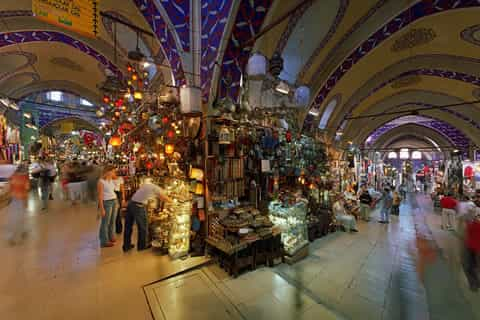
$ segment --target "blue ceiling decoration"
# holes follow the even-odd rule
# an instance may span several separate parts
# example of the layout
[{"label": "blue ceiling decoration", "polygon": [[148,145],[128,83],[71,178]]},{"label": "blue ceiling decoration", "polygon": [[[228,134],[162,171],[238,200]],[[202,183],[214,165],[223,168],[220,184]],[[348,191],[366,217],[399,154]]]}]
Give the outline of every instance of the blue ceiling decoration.
[{"label": "blue ceiling decoration", "polygon": [[462,150],[468,150],[470,145],[470,139],[462,132],[458,129],[447,123],[438,119],[432,117],[418,116],[404,116],[385,123],[373,131],[366,140],[372,146],[382,135],[391,130],[406,124],[413,124],[423,126],[435,130],[457,147]]},{"label": "blue ceiling decoration", "polygon": [[177,85],[185,84],[185,77],[181,59],[175,40],[174,35],[167,25],[155,4],[150,0],[133,0],[136,5],[145,18],[155,34],[156,34],[164,50],[171,67]]},{"label": "blue ceiling decoration", "polygon": [[233,0],[202,0],[201,17],[202,15],[202,30],[201,43],[202,47],[201,64],[201,79],[202,97],[204,102],[208,101],[213,76],[213,72],[218,59],[219,49],[225,30]]},{"label": "blue ceiling decoration", "polygon": [[402,30],[410,24],[424,17],[450,10],[480,6],[479,1],[475,0],[451,1],[453,0],[424,0],[414,4],[395,17],[375,32],[351,53],[337,68],[330,76],[320,89],[313,103],[312,107],[319,108],[326,97],[345,74],[352,69],[355,64],[384,41],[399,31]]},{"label": "blue ceiling decoration", "polygon": [[0,48],[21,43],[38,42],[60,42],[75,48],[92,57],[107,68],[113,73],[121,77],[122,75],[121,71],[104,56],[83,42],[60,32],[37,30],[31,31],[21,31],[0,33]]},{"label": "blue ceiling decoration", "polygon": [[[168,15],[177,33],[184,51],[189,52],[190,50],[190,0],[161,0],[160,2],[164,8]],[[209,2],[215,2],[214,0]]]},{"label": "blue ceiling decoration", "polygon": [[253,45],[245,46],[245,43],[259,32],[264,20],[273,1],[274,0],[241,0],[238,12],[236,16],[235,22],[223,59],[221,67],[221,77],[219,83],[219,91],[218,96],[221,98],[228,96],[236,101],[239,94],[241,76],[248,60]]}]

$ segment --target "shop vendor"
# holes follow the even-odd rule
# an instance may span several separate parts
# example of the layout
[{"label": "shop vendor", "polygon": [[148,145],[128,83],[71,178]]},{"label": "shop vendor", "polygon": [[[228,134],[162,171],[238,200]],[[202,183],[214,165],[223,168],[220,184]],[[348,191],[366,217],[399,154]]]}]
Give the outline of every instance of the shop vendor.
[{"label": "shop vendor", "polygon": [[333,208],[333,213],[338,223],[339,224],[347,231],[354,232],[358,232],[355,219],[353,215],[350,215],[346,212],[343,201],[344,201],[342,196],[338,195],[336,199],[336,201],[333,205],[332,210]]},{"label": "shop vendor", "polygon": [[125,219],[125,231],[124,236],[123,251],[126,252],[130,250],[134,247],[131,243],[131,237],[133,225],[135,222],[137,225],[138,233],[137,248],[139,251],[148,248],[147,241],[147,229],[148,231],[147,212],[146,207],[149,199],[156,197],[165,202],[171,202],[170,198],[166,196],[166,192],[158,186],[152,183],[151,179],[146,179],[144,183],[140,187],[133,195],[127,206],[127,211]]}]

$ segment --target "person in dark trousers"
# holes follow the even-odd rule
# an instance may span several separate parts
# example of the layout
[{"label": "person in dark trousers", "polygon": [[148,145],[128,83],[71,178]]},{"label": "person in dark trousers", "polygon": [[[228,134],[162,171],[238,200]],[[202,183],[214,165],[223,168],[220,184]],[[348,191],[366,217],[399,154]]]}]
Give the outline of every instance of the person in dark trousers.
[{"label": "person in dark trousers", "polygon": [[123,227],[121,213],[121,209],[126,207],[126,201],[124,185],[124,181],[122,177],[117,175],[117,173],[115,170],[115,176],[113,180],[115,184],[115,192],[117,196],[116,215],[115,229],[117,234],[121,234],[123,230]]},{"label": "person in dark trousers", "polygon": [[171,201],[169,197],[167,197],[164,190],[147,179],[133,195],[127,206],[127,211],[125,219],[125,227],[123,247],[123,251],[126,252],[134,248],[131,242],[131,236],[134,222],[136,223],[138,230],[137,249],[140,251],[148,248],[147,239],[148,234],[147,215],[146,206],[150,198],[157,197],[161,200],[167,202]]}]

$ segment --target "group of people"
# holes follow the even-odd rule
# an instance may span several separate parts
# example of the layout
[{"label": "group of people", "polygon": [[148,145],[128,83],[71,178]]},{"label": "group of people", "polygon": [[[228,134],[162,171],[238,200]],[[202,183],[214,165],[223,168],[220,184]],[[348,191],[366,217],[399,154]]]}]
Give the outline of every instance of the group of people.
[{"label": "group of people", "polygon": [[98,203],[99,207],[100,227],[99,233],[100,245],[102,248],[113,247],[116,243],[115,233],[121,234],[123,228],[121,216],[121,208],[126,208],[125,222],[122,248],[125,253],[134,248],[131,239],[134,224],[136,224],[138,233],[137,238],[137,249],[140,251],[149,248],[148,239],[148,220],[146,207],[149,199],[156,197],[163,201],[171,201],[165,194],[164,190],[147,179],[133,195],[128,203],[126,201],[124,183],[123,179],[116,174],[116,167],[108,165],[103,169],[103,173],[97,184]]},{"label": "group of people", "polygon": [[357,218],[361,219],[366,222],[369,222],[371,218],[371,211],[376,207],[377,203],[383,200],[380,212],[380,218],[379,223],[389,223],[390,214],[396,215],[400,215],[400,206],[403,199],[399,192],[395,191],[392,192],[389,186],[385,187],[381,196],[379,197],[374,197],[371,193],[366,184],[363,184],[357,192],[357,197],[359,204],[359,217],[345,209],[345,201],[343,195],[338,195],[332,209],[337,221],[346,231],[357,232],[356,222]]},{"label": "group of people", "polygon": [[478,260],[480,252],[480,192],[476,193],[472,200],[469,196],[463,196],[462,201],[456,199],[453,192],[449,192],[440,194],[441,220],[441,229],[449,231],[456,231],[459,240],[462,264],[469,284],[472,291],[477,291],[480,287],[480,279],[478,275]]}]

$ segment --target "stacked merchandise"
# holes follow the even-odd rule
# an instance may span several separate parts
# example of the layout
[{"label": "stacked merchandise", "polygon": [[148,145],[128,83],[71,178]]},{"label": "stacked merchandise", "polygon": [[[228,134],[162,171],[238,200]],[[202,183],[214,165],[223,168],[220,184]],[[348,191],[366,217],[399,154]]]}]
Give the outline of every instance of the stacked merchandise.
[{"label": "stacked merchandise", "polygon": [[286,255],[293,256],[308,244],[307,223],[307,203],[306,199],[298,198],[294,196],[285,194],[280,197],[284,200],[275,200],[269,203],[269,215],[272,222],[275,226],[279,227],[282,233],[282,241]]},{"label": "stacked merchandise", "polygon": [[191,222],[190,218],[192,210],[192,198],[190,192],[190,187],[188,183],[180,179],[169,179],[165,189],[168,196],[174,200],[170,203],[165,203],[162,210],[158,211],[150,216],[151,228],[153,236],[152,239],[152,245],[163,252],[167,252],[172,258],[176,258],[184,256],[188,254],[190,246],[190,226]]}]

